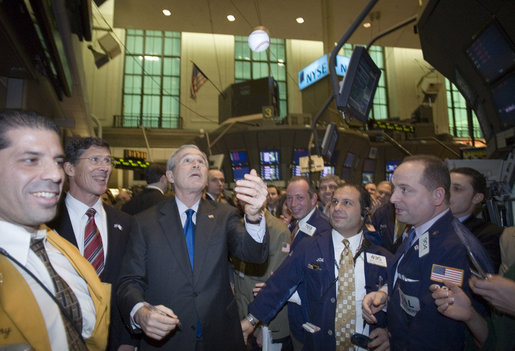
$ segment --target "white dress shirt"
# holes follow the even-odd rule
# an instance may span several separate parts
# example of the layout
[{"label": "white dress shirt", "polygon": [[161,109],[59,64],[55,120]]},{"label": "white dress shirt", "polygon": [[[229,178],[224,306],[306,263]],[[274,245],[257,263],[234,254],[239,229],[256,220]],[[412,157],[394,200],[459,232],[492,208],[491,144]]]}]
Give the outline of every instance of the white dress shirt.
[{"label": "white dress shirt", "polygon": [[93,208],[96,211],[94,219],[101,236],[104,253],[104,263],[107,256],[108,248],[108,240],[107,217],[100,197],[92,207],[88,206],[75,198],[68,192],[66,196],[65,202],[77,243],[77,246],[81,255],[84,255],[84,242],[85,240],[84,235],[88,217],[86,213],[89,208]]},{"label": "white dress shirt", "polygon": [[[369,335],[369,328],[368,324],[363,328],[362,306],[362,302],[366,292],[365,268],[364,253],[362,252],[356,259],[354,267],[354,276],[356,303],[355,302],[356,316],[356,328],[355,332]],[[338,267],[341,255],[345,247],[343,241],[345,238],[333,228],[332,233],[332,237],[334,250],[335,264],[335,277],[337,277],[339,272],[339,267]],[[361,246],[364,238],[363,235],[363,231],[349,238],[346,238],[349,242],[350,249],[354,258]],[[336,280],[336,291],[338,291],[338,280]],[[357,350],[360,349],[356,347]]]},{"label": "white dress shirt", "polygon": [[[82,311],[83,323],[82,336],[86,339],[92,335],[96,320],[95,308],[89,293],[87,283],[77,272],[66,257],[46,239],[46,229],[42,227],[34,236],[39,239],[44,238],[44,245],[52,265],[56,272],[66,281],[77,297]],[[54,285],[46,267],[39,257],[30,249],[31,233],[24,228],[14,224],[0,220],[0,246],[36,276],[55,295]],[[52,350],[64,350],[68,349],[66,334],[60,311],[58,307],[53,300],[34,279],[21,268],[13,262],[13,264],[24,278],[31,290],[43,316],[48,334]],[[27,318],[32,318],[28,314]]]}]

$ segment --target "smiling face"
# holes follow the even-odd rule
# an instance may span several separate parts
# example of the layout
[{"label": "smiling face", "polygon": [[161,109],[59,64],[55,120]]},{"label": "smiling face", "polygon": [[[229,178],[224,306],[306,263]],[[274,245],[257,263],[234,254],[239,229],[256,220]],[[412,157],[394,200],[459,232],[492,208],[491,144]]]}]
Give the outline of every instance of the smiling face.
[{"label": "smiling face", "polygon": [[70,188],[69,192],[73,197],[89,206],[94,205],[102,194],[106,192],[109,178],[112,171],[112,165],[101,162],[97,165],[94,165],[89,158],[96,158],[102,160],[111,156],[109,149],[93,145],[83,152],[75,165],[68,162],[65,163],[65,171],[69,178]]},{"label": "smiling face", "polygon": [[287,198],[286,202],[292,214],[293,218],[299,220],[305,217],[315,206],[317,202],[317,197],[315,193],[311,198],[309,192],[309,186],[306,181],[302,180],[298,180],[290,183],[287,188]]},{"label": "smiling face", "polygon": [[332,227],[342,235],[347,238],[352,236],[360,232],[363,222],[363,218],[361,215],[360,192],[352,186],[345,186],[339,188],[334,192],[329,209],[329,216]]},{"label": "smiling face", "polygon": [[40,224],[48,222],[55,217],[58,199],[62,189],[64,174],[62,167],[64,155],[57,133],[49,130],[26,128],[17,128],[6,132],[6,136],[10,141],[10,145],[0,151],[0,161],[2,165],[0,169],[0,218],[8,222],[22,226],[33,232]]},{"label": "smiling face", "polygon": [[325,205],[326,205],[330,202],[332,197],[335,190],[338,185],[335,181],[331,180],[321,182],[319,188],[320,201]]},{"label": "smiling face", "polygon": [[166,172],[167,177],[170,182],[174,184],[174,189],[179,198],[185,193],[194,194],[200,196],[207,183],[207,161],[204,155],[200,150],[193,148],[184,148],[174,156],[175,161],[173,169]]}]

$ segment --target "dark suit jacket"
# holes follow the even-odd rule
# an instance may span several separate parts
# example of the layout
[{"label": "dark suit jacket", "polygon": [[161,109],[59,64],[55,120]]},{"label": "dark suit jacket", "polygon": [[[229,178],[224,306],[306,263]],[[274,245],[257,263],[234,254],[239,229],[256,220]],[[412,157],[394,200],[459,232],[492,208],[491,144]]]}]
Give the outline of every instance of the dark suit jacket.
[{"label": "dark suit jacket", "polygon": [[500,250],[500,245],[499,243],[500,237],[504,229],[492,223],[485,221],[472,215],[466,219],[463,223],[476,237],[487,251],[494,265],[494,269],[497,273],[501,263]]},{"label": "dark suit jacket", "polygon": [[[302,310],[300,306],[294,303],[288,303],[288,316],[292,335],[302,343],[304,340],[304,329],[301,327],[304,322],[304,318],[302,314]],[[327,217],[317,208],[313,213],[307,222],[307,223],[316,228],[316,232],[312,235],[315,236],[321,233],[332,229]],[[290,251],[294,251],[295,247],[306,238],[310,238],[311,236],[305,233],[300,229],[299,229],[290,247]]]},{"label": "dark suit jacket", "polygon": [[131,215],[134,215],[143,211],[146,209],[151,207],[166,199],[166,196],[162,194],[159,190],[152,188],[146,188],[137,194],[129,201],[122,206],[122,211],[123,211]]},{"label": "dark suit jacket", "polygon": [[[311,322],[322,329],[315,333],[309,333],[303,329],[304,350],[336,350],[335,329],[335,320],[336,306],[335,302],[337,297],[336,286],[334,249],[331,230],[327,230],[301,242],[295,250],[266,282],[266,286],[249,306],[249,312],[265,323],[267,323],[296,289],[301,299],[304,318],[303,322]],[[367,261],[366,252],[384,256],[388,264],[393,257],[387,250],[364,240],[363,247],[368,246],[361,254],[365,262],[363,271],[356,271],[355,275],[364,274],[367,293],[377,289],[387,278],[387,267],[382,267]],[[371,325],[371,330],[378,326],[384,327],[386,323],[384,311],[377,315],[379,325]],[[310,268],[318,265],[317,269]]]},{"label": "dark suit jacket", "polygon": [[[104,205],[107,218],[108,242],[108,246],[104,269],[101,280],[108,283],[112,284],[111,315],[111,320],[109,334],[108,350],[116,350],[120,344],[136,344],[122,321],[120,313],[117,307],[116,292],[116,284],[118,280],[122,259],[127,245],[129,233],[134,222],[133,217],[110,206]],[[59,209],[58,216],[48,225],[60,235],[77,247],[77,241],[64,200]]]},{"label": "dark suit jacket", "polygon": [[194,268],[191,267],[182,226],[175,198],[171,198],[137,215],[136,224],[131,234],[127,251],[123,263],[118,293],[119,302],[124,320],[128,325],[130,321],[130,312],[137,303],[145,301],[155,305],[163,305],[171,308],[181,321],[182,327],[174,331],[166,338],[160,342],[144,337],[140,345],[142,351],[159,347],[163,350],[195,350],[197,321],[200,321],[205,350],[244,350],[243,337],[235,299],[229,283],[229,253],[247,262],[260,263],[265,262],[268,252],[268,234],[262,244],[256,242],[247,234],[236,209],[228,205],[201,199],[196,219],[194,254]]}]

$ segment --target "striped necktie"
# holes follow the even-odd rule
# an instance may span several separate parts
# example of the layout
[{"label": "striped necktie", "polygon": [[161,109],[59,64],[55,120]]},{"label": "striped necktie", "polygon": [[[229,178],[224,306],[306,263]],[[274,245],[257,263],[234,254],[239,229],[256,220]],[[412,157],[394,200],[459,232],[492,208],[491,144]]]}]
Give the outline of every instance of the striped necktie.
[{"label": "striped necktie", "polygon": [[44,246],[43,239],[36,240],[32,238],[30,248],[44,264],[52,280],[55,291],[55,296],[62,309],[60,309],[63,323],[65,328],[68,344],[68,349],[74,351],[82,351],[87,349],[82,339],[80,334],[82,330],[82,312],[77,298],[71,288],[61,276],[60,277],[51,264],[47,253]]},{"label": "striped necktie", "polygon": [[84,256],[92,265],[96,271],[97,275],[101,277],[105,265],[104,260],[104,251],[101,237],[97,226],[94,219],[96,212],[94,208],[89,208],[86,213],[88,217],[85,229],[84,240]]}]

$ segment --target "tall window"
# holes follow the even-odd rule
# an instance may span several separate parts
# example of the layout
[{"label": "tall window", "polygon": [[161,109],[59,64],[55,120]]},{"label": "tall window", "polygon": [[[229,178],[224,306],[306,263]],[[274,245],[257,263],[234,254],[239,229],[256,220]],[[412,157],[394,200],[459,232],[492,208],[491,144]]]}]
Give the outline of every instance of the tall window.
[{"label": "tall window", "polygon": [[126,34],[126,47],[123,92],[123,127],[137,127],[142,126],[154,128],[180,128],[180,68],[181,34],[177,32],[170,32],[127,29]]},{"label": "tall window", "polygon": [[[386,77],[384,53],[384,48],[380,46],[371,46],[368,52],[375,63],[381,71],[380,79],[375,93],[372,107],[370,112],[369,117],[378,120],[386,119],[389,118],[388,109],[388,98],[386,86]],[[339,54],[350,58],[355,45],[351,44],[345,44]]]},{"label": "tall window", "polygon": [[271,38],[269,49],[257,53],[251,51],[248,45],[248,36],[235,36],[235,81],[236,83],[248,80],[261,78],[271,76],[277,81],[279,90],[280,118],[283,118],[288,115],[287,92],[286,65],[285,40],[281,39]]},{"label": "tall window", "polygon": [[[459,137],[471,137],[469,130],[469,123],[467,115],[467,106],[466,101],[454,84],[446,79],[446,91],[448,111],[449,129],[450,134]],[[475,138],[479,138],[483,137],[478,120],[473,110],[472,111],[472,123],[473,135]]]}]

